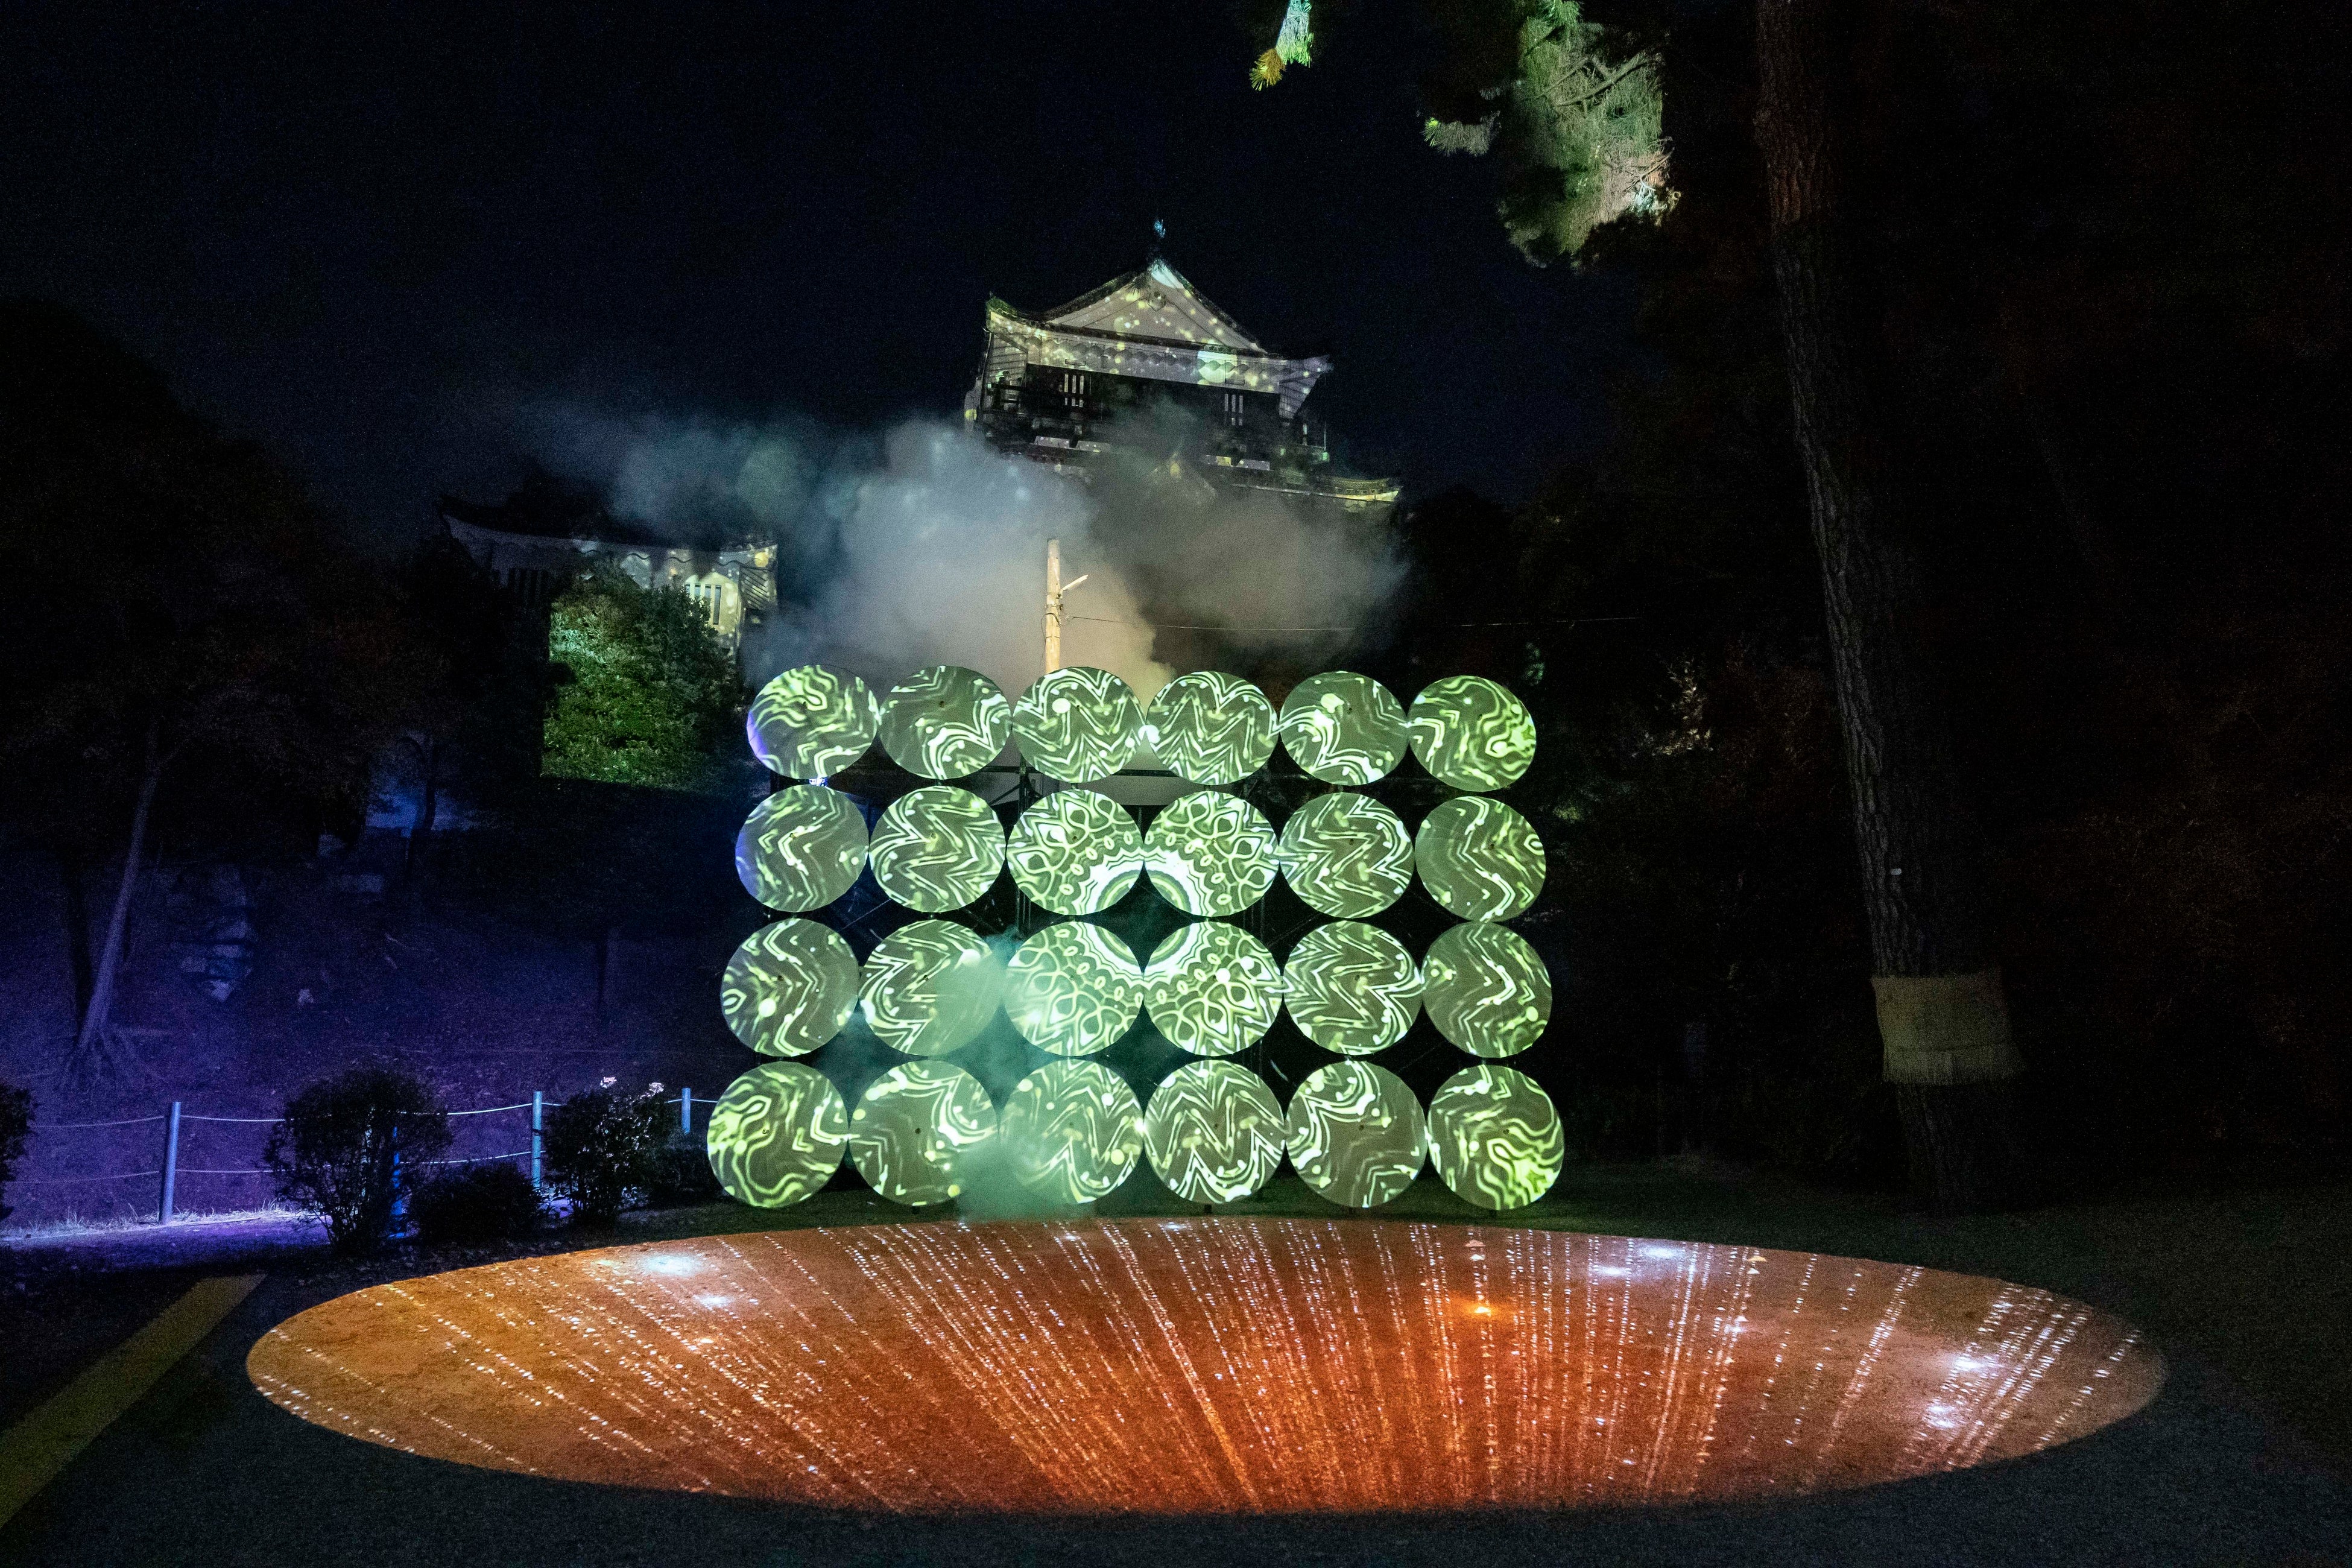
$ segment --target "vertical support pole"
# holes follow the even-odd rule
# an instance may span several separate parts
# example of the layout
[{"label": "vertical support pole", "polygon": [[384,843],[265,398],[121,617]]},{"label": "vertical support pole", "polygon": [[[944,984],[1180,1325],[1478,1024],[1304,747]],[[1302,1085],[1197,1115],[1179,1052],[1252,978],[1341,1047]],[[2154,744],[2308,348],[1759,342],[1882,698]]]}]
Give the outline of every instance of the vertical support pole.
[{"label": "vertical support pole", "polygon": [[182,1113],[182,1102],[174,1100],[170,1106],[167,1121],[166,1143],[163,1164],[158,1223],[164,1226],[173,1222],[174,1212],[177,1152]]},{"label": "vertical support pole", "polygon": [[543,1091],[533,1091],[531,1106],[530,1160],[530,1173],[531,1183],[535,1190],[542,1187],[541,1162],[542,1158]]},{"label": "vertical support pole", "polygon": [[680,1104],[680,1132],[690,1133],[692,1130],[692,1113],[693,1097],[690,1086],[682,1086]]},{"label": "vertical support pole", "polygon": [[1047,541],[1045,609],[1044,630],[1044,673],[1049,674],[1061,668],[1061,651],[1062,588],[1059,542],[1057,538]]}]

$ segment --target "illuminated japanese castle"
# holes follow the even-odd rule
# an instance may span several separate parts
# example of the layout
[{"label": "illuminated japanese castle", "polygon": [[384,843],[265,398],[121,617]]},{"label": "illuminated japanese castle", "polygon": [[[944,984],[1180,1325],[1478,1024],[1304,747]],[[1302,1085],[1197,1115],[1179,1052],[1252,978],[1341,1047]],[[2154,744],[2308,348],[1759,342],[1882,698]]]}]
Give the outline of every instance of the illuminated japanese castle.
[{"label": "illuminated japanese castle", "polygon": [[[1090,468],[1138,447],[1119,416],[1156,404],[1183,409],[1202,420],[1208,440],[1197,458],[1199,477],[1220,489],[1266,492],[1359,515],[1381,516],[1399,497],[1397,480],[1343,478],[1334,471],[1324,431],[1301,408],[1330,362],[1322,356],[1286,359],[1265,347],[1157,257],[1146,266],[1049,311],[1029,315],[993,297],[986,308],[986,348],[978,377],[965,402],[965,416],[991,444],[1084,478]],[[1165,451],[1150,451],[1150,460],[1186,466]]]}]

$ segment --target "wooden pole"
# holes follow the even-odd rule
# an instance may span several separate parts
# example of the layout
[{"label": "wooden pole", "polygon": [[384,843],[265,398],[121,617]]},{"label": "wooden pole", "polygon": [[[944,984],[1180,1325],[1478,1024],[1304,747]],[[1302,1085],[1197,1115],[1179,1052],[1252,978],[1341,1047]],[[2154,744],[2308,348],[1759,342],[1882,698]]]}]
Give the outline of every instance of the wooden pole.
[{"label": "wooden pole", "polygon": [[182,1114],[182,1101],[173,1101],[170,1106],[167,1122],[166,1143],[163,1165],[158,1223],[163,1225],[171,1224],[174,1216],[177,1152]]}]

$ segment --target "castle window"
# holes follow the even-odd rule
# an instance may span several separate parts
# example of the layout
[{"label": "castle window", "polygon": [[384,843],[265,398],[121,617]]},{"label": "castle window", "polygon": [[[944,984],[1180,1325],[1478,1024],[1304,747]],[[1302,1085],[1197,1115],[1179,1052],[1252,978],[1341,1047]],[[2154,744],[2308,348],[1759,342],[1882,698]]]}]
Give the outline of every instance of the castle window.
[{"label": "castle window", "polygon": [[1245,409],[1245,395],[1239,392],[1228,391],[1223,394],[1224,411],[1229,424],[1237,427],[1243,424]]}]

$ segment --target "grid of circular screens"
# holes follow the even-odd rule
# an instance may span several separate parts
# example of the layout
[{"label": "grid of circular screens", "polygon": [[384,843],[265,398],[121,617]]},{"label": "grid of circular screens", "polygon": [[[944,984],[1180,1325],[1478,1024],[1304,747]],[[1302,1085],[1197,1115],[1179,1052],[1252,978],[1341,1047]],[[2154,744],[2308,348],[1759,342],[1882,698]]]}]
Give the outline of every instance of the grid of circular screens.
[{"label": "grid of circular screens", "polygon": [[1142,974],[1145,1004],[1155,1029],[1172,1045],[1197,1057],[1227,1057],[1255,1045],[1274,1024],[1283,997],[1283,975],[1265,945],[1248,932],[1223,921],[1206,921],[1181,925],[1161,940],[1151,954]]},{"label": "grid of circular screens", "polygon": [[1092,790],[1073,788],[1047,795],[1024,810],[1013,826],[1005,858],[1016,886],[1025,897],[1051,912],[1072,917],[1099,913],[1126,897],[1142,873],[1144,839],[1126,807]]},{"label": "grid of circular screens", "polygon": [[862,976],[860,1005],[868,1026],[882,1042],[902,1054],[927,1058],[943,1056],[971,1041],[992,1019],[1003,991],[1005,970],[985,941],[961,924],[943,920],[917,921],[885,936],[868,955]]},{"label": "grid of circular screens", "polygon": [[723,1190],[741,1203],[757,1207],[782,1207],[799,1202],[822,1188],[838,1168],[851,1124],[841,1097],[831,1082],[813,1068],[794,1061],[762,1064],[737,1078],[709,1111],[705,1138],[709,1163]]},{"label": "grid of circular screens", "polygon": [[1468,795],[1445,801],[1427,814],[1415,837],[1414,864],[1423,885],[1442,908],[1465,921],[1508,920],[1527,910],[1542,889],[1547,862],[1542,844],[1527,819],[1510,807],[1488,797]]},{"label": "grid of circular screens", "polygon": [[1068,667],[1048,672],[1029,687],[1013,709],[1011,730],[1026,765],[1053,778],[1075,784],[1107,779],[1129,764],[1140,739],[1142,716],[1134,694],[1124,680],[1111,672],[1083,667]]},{"label": "grid of circular screens", "polygon": [[738,878],[750,894],[767,907],[787,912],[801,912],[826,906],[848,891],[866,864],[868,835],[863,816],[847,797],[823,785],[797,784],[768,795],[751,812],[736,841],[735,857]]},{"label": "grid of circular screens", "polygon": [[1466,1068],[1446,1079],[1432,1098],[1426,1117],[1432,1160],[1448,1188],[1466,1202],[1486,1209],[1518,1208],[1533,1203],[1553,1186],[1564,1164],[1564,1130],[1552,1100],[1534,1079],[1516,1069],[1483,1063]]},{"label": "grid of circular screens", "polygon": [[1108,1048],[1131,1027],[1143,1005],[1144,975],[1123,939],[1086,921],[1071,921],[1050,925],[1028,938],[1013,953],[1007,971],[1003,994],[1007,1017],[1024,1038],[1041,1048],[1062,1056],[1090,1056]]},{"label": "grid of circular screens", "polygon": [[873,1189],[887,1199],[915,1207],[952,1200],[962,1193],[963,1163],[970,1152],[995,1132],[998,1118],[986,1090],[976,1078],[952,1064],[929,1060],[901,1063],[873,1081],[850,1114],[847,1144],[852,1163]]},{"label": "grid of circular screens", "polygon": [[1310,677],[1293,689],[1283,706],[1278,723],[1281,742],[1297,765],[1311,776],[1332,784],[1352,786],[1370,783],[1391,772],[1404,754],[1409,741],[1406,716],[1394,696],[1378,682],[1354,672],[1334,671]]},{"label": "grid of circular screens", "polygon": [[1217,671],[1197,671],[1181,675],[1160,689],[1152,701],[1145,725],[1160,763],[1189,782],[1213,786],[1231,784],[1259,771],[1270,757],[1275,742],[1276,716],[1271,704],[1255,686],[1235,676]]},{"label": "grid of circular screens", "polygon": [[887,896],[918,912],[937,913],[965,907],[984,894],[1002,870],[1006,854],[1006,836],[992,809],[978,795],[955,785],[938,784],[918,787],[887,808],[872,835],[868,856],[878,886]]},{"label": "grid of circular screens", "polygon": [[1433,682],[1414,700],[1407,721],[1412,752],[1433,776],[1457,789],[1476,793],[1502,789],[1517,782],[1533,763],[1537,736],[1533,718],[1517,697],[1495,681],[1474,676],[1454,676]]},{"label": "grid of circular screens", "polygon": [[1300,1031],[1319,1047],[1348,1056],[1369,1056],[1397,1043],[1410,1028],[1421,1007],[1422,980],[1412,956],[1392,935],[1358,921],[1337,921],[1310,930],[1293,948],[1284,967],[1285,1002]]},{"label": "grid of circular screens", "polygon": [[771,771],[792,779],[822,780],[855,762],[875,741],[880,722],[880,706],[870,689],[856,675],[811,664],[785,671],[770,679],[754,698],[745,722],[751,751]]},{"label": "grid of circular screens", "polygon": [[1065,1203],[1090,1203],[1117,1189],[1130,1174],[1144,1145],[1143,1119],[1134,1093],[1125,1081],[1096,1062],[1064,1060],[1045,1064],[1020,1080],[1008,1099],[999,1125],[1006,1154],[1017,1179],[1034,1193]]},{"label": "grid of circular screens", "polygon": [[1376,1206],[1400,1195],[1419,1173],[1425,1158],[1426,1136],[1422,1110],[1410,1088],[1394,1074],[1369,1062],[1345,1061],[1328,1064],[1305,1079],[1293,1097],[1286,1116],[1286,1147],[1294,1167],[1312,1189],[1337,1205],[1362,1208]]},{"label": "grid of circular screens", "polygon": [[766,926],[745,940],[729,960],[721,982],[722,1012],[731,1031],[748,1047],[766,1057],[797,1057],[822,1047],[848,1021],[858,998],[860,970],[849,945],[833,930],[805,919],[787,919]]},{"label": "grid of circular screens", "polygon": [[898,765],[924,778],[940,779],[963,778],[992,763],[1003,751],[1011,733],[1012,710],[1000,689],[986,677],[965,668],[941,665],[922,669],[893,688],[883,706],[878,735],[885,752]]},{"label": "grid of circular screens", "polygon": [[1143,1120],[1144,1148],[1155,1175],[1183,1202],[1206,1204],[1239,1201],[1258,1190],[1274,1173],[1285,1152],[1286,1123],[1283,1111],[1268,1086],[1249,1069],[1230,1061],[1208,1060],[1183,1065],[1153,1089]]},{"label": "grid of circular screens", "polygon": [[1186,794],[1159,811],[1145,837],[1145,867],[1158,895],[1185,913],[1209,918],[1234,914],[1264,898],[1276,871],[1276,834],[1263,815],[1246,801],[1212,789]]},{"label": "grid of circular screens", "polygon": [[1290,816],[1280,835],[1278,858],[1285,879],[1302,900],[1320,913],[1355,920],[1379,913],[1392,905],[1410,887],[1413,866],[1413,840],[1394,811],[1366,796],[1343,791],[1310,799]]},{"label": "grid of circular screens", "polygon": [[1549,1022],[1553,999],[1550,977],[1539,956],[1526,940],[1506,927],[1475,921],[1452,927],[1433,942],[1423,965],[1423,1004],[1435,1027],[1454,1045],[1471,1055],[1490,1058],[1508,1058],[1537,1043]]}]

